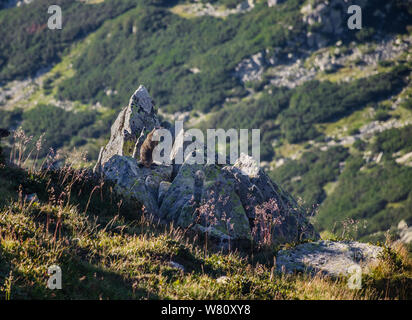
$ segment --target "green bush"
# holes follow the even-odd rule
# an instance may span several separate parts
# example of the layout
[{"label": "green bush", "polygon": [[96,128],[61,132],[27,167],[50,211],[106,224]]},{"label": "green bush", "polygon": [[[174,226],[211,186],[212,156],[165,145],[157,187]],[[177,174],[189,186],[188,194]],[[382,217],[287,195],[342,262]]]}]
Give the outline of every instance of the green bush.
[{"label": "green bush", "polygon": [[391,118],[391,115],[386,111],[381,109],[377,111],[374,118],[376,119],[374,120],[381,121],[385,121]]},{"label": "green bush", "polygon": [[331,147],[328,151],[322,152],[319,150],[305,152],[299,160],[290,160],[280,167],[270,172],[270,176],[289,192],[295,196],[301,197],[304,201],[306,206],[311,208],[320,204],[326,198],[326,194],[323,188],[326,183],[336,180],[340,173],[340,163],[346,160],[349,154],[346,148],[340,147]]},{"label": "green bush", "polygon": [[[157,105],[170,112],[195,109],[202,111],[208,111],[219,108],[226,98],[245,94],[245,90],[233,73],[236,65],[246,57],[271,47],[285,47],[287,40],[295,37],[304,27],[299,11],[302,0],[292,0],[279,7],[278,10],[267,10],[267,6],[259,3],[253,11],[240,15],[230,15],[225,20],[206,16],[193,19],[186,19],[173,14],[169,10],[159,7],[144,6],[131,10],[118,19],[109,22],[96,32],[96,37],[74,63],[76,73],[74,77],[66,80],[59,87],[58,94],[61,99],[88,101],[99,101],[104,105],[116,108],[126,104],[131,92],[142,82],[156,100]],[[107,87],[118,91],[117,95],[106,96],[105,91]],[[286,30],[283,25],[294,24],[294,30]],[[189,70],[195,67],[200,69],[200,73],[193,73]],[[133,27],[137,30],[134,35]]]},{"label": "green bush", "polygon": [[39,105],[23,114],[23,120],[22,127],[27,136],[33,136],[34,143],[44,132],[44,139],[42,147],[39,152],[39,156],[42,157],[48,153],[50,148],[56,149],[64,145],[69,143],[71,139],[75,137],[79,130],[91,124],[95,121],[95,115],[91,112],[79,112],[75,113],[67,111],[52,105]]},{"label": "green bush", "polygon": [[[382,165],[369,167],[366,169],[360,170],[365,164],[363,159],[359,157],[350,157],[343,172],[339,177],[338,183],[332,194],[328,196],[321,206],[318,214],[316,218],[316,226],[321,230],[327,230],[340,234],[344,228],[343,221],[346,219],[352,219],[359,222],[363,221],[367,223],[357,230],[357,238],[363,239],[367,239],[373,234],[380,232],[382,236],[384,232],[392,226],[396,226],[400,220],[412,221],[412,210],[411,212],[412,194],[410,191],[410,186],[412,179],[412,168],[398,165],[392,161],[385,161]],[[394,206],[390,206],[391,203],[403,203],[400,205]]]},{"label": "green bush", "polygon": [[407,152],[412,151],[412,124],[405,127],[398,129],[399,128],[394,128],[384,131],[376,136],[376,140],[372,146],[373,151],[377,153],[382,152],[390,157],[392,154],[397,152],[401,150],[405,150]]},{"label": "green bush", "polygon": [[401,107],[405,108],[409,110],[412,110],[412,98],[407,98],[409,99],[404,99],[406,100],[401,103]]},{"label": "green bush", "polygon": [[58,61],[62,53],[74,42],[82,38],[102,25],[105,20],[113,18],[136,6],[136,0],[107,0],[101,3],[92,5],[85,4],[79,1],[63,0],[57,0],[52,3],[62,8],[63,16],[63,28],[59,31],[47,29],[47,21],[50,16],[47,11],[47,7],[51,4],[49,0],[36,0],[25,8],[14,8],[0,11],[0,36],[1,40],[0,45],[0,81],[11,80],[35,75],[38,70],[49,67],[51,63]]},{"label": "green bush", "polygon": [[285,89],[278,89],[272,88],[272,92],[270,95],[267,90],[261,94],[258,99],[252,99],[227,106],[214,114],[207,122],[202,124],[201,128],[205,130],[208,128],[219,128],[228,129],[232,128],[243,129],[261,129],[261,160],[270,161],[274,155],[274,151],[272,145],[273,140],[280,135],[280,129],[278,125],[275,125],[275,120],[282,110],[287,107],[290,95],[290,91]]},{"label": "green bush", "polygon": [[391,72],[376,75],[349,83],[340,85],[325,81],[326,82],[311,81],[295,89],[291,97],[289,107],[282,113],[281,117],[282,129],[286,137],[291,143],[295,143],[314,138],[319,134],[312,125],[319,123],[335,121],[341,117],[345,116],[373,101],[379,101],[396,92],[399,92],[406,83],[405,76],[410,71],[404,67],[396,67]]}]

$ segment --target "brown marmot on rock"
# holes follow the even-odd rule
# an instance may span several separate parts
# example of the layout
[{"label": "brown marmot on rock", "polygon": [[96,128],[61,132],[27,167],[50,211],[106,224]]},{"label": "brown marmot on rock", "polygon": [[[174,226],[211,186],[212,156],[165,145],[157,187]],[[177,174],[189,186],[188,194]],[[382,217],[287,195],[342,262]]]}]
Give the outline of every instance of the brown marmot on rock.
[{"label": "brown marmot on rock", "polygon": [[150,167],[153,162],[153,156],[152,154],[154,149],[159,143],[159,141],[155,141],[153,140],[153,136],[156,130],[161,128],[157,127],[159,128],[154,128],[147,136],[142,145],[140,149],[140,164],[148,168],[150,168]]}]

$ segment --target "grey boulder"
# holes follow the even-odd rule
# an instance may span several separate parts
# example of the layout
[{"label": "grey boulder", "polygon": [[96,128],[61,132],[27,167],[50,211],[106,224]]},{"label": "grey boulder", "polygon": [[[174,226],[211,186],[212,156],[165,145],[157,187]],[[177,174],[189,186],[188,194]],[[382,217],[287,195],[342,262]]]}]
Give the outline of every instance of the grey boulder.
[{"label": "grey boulder", "polygon": [[143,204],[147,210],[157,216],[159,211],[158,202],[158,194],[161,181],[167,181],[171,179],[172,170],[172,166],[153,166],[152,168],[140,167],[136,159],[128,156],[113,155],[103,166],[102,171],[105,178],[115,183],[115,191],[128,199],[136,200]]},{"label": "grey boulder", "polygon": [[318,273],[334,277],[341,276],[346,276],[352,273],[350,269],[354,266],[359,266],[363,273],[367,273],[370,266],[378,262],[381,253],[383,249],[377,246],[353,241],[334,241],[320,240],[322,241],[303,243],[291,249],[285,250],[281,250],[278,254],[276,260],[276,266],[278,271],[288,273],[301,272],[305,272],[313,274]]},{"label": "grey boulder", "polygon": [[[231,242],[235,241],[240,243],[253,240],[260,243],[269,234],[270,244],[280,244],[288,242],[295,242],[307,239],[318,239],[319,237],[294,199],[288,195],[268,177],[253,158],[246,155],[242,155],[234,165],[221,166],[212,164],[191,164],[186,162],[182,165],[163,198],[160,208],[160,219],[174,223],[183,228],[191,228],[202,233],[206,232],[219,241],[222,246],[226,246]],[[258,212],[258,218],[263,214],[266,221],[261,221],[256,218]],[[266,214],[265,210],[271,211]]]}]

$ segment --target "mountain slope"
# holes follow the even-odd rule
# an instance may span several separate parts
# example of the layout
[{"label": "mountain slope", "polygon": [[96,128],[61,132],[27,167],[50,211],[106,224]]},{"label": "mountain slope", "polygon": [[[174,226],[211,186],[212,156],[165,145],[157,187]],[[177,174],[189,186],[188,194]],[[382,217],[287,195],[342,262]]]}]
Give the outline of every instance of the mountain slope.
[{"label": "mountain slope", "polygon": [[[411,51],[411,1],[350,1],[363,4],[363,30],[347,30],[346,2],[335,0],[326,5],[321,1],[288,0],[272,7],[265,1],[255,1],[254,7],[220,17],[216,12],[236,9],[237,1],[211,1],[215,11],[205,4],[204,10],[187,12],[182,9],[199,5],[184,1],[103,1],[92,5],[77,1],[56,1],[63,7],[64,27],[61,31],[47,30],[46,0],[36,0],[32,4],[0,10],[0,35],[3,40],[0,45],[0,125],[13,129],[21,125],[36,141],[45,130],[45,141],[40,157],[45,157],[51,147],[70,154],[74,150],[87,151],[92,162],[97,159],[98,149],[108,137],[107,133],[117,111],[125,104],[138,83],[144,83],[152,94],[164,119],[190,118],[190,123],[201,128],[261,128],[263,166],[291,193],[302,198],[308,208],[319,207],[317,223],[319,230],[342,234],[346,219],[354,219],[358,225],[368,224],[355,237],[371,240],[382,240],[384,232],[390,228],[396,235],[399,222],[412,223],[410,204],[412,185],[408,178],[410,173],[408,125],[412,124]],[[394,149],[386,146],[399,139],[401,144]],[[23,28],[13,28],[15,21],[21,22]]]}]

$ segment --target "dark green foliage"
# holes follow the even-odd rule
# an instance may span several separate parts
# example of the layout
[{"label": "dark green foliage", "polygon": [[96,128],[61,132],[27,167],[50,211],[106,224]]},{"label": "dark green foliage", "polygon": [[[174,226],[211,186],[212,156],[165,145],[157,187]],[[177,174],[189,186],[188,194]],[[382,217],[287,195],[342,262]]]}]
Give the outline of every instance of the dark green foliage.
[{"label": "dark green foliage", "polygon": [[[107,0],[99,4],[88,5],[79,1],[63,0],[52,1],[48,0],[38,0],[26,6],[0,11],[0,81],[15,79],[34,75],[40,68],[47,67],[52,63],[58,60],[63,51],[76,41],[84,37],[89,33],[97,29],[105,20],[116,17],[137,4],[137,0]],[[62,8],[63,18],[63,28],[59,30],[48,30],[47,23],[50,16],[46,9],[51,5],[58,5]]]},{"label": "dark green foliage", "polygon": [[212,128],[222,128],[226,129],[233,128],[245,128],[249,129],[261,127],[267,120],[275,120],[278,115],[287,105],[290,95],[290,91],[283,89],[276,89],[271,95],[266,91],[257,99],[252,99],[240,102],[236,104],[230,105],[217,112],[207,124]]},{"label": "dark green foliage", "polygon": [[[280,135],[279,127],[275,125],[275,120],[280,112],[286,107],[290,96],[290,91],[283,89],[274,89],[272,95],[265,91],[258,99],[252,99],[228,106],[217,112],[207,123],[203,125],[203,129],[210,128],[219,128],[228,129],[232,128],[243,129],[261,129],[261,160],[272,160],[274,154],[272,142],[276,137]],[[250,130],[249,136],[252,136]]]},{"label": "dark green foliage", "polygon": [[407,152],[412,151],[412,125],[410,125],[400,129],[395,129],[395,128],[384,131],[378,135],[377,134],[376,140],[372,147],[374,152],[382,152],[390,158],[392,154],[404,149],[406,153]]},{"label": "dark green foliage", "polygon": [[[378,134],[371,148],[374,155],[383,151],[384,157],[379,164],[366,164],[361,156],[352,156],[348,158],[344,171],[338,178],[338,183],[332,194],[328,196],[321,206],[316,221],[317,227],[341,234],[344,228],[342,222],[346,219],[353,219],[359,221],[367,221],[366,228],[360,227],[357,231],[357,238],[369,239],[373,233],[381,232],[380,237],[383,238],[383,232],[391,227],[396,227],[398,222],[403,219],[409,224],[412,222],[412,194],[410,186],[412,179],[412,167],[397,164],[392,158],[392,154],[401,150],[408,152],[412,150],[412,125],[398,129],[390,129]],[[355,146],[363,151],[367,148],[364,141]]]},{"label": "dark green foliage", "polygon": [[239,1],[237,0],[205,0],[201,0],[202,3],[210,3],[216,5],[224,5],[228,8],[235,8],[238,4],[239,6]]},{"label": "dark green foliage", "polygon": [[305,204],[308,208],[319,205],[327,197],[323,188],[326,183],[336,180],[340,173],[340,162],[345,161],[349,154],[346,148],[340,147],[332,147],[327,151],[323,152],[317,150],[304,153],[301,159],[289,161],[280,167],[270,172],[270,176],[283,187],[287,191],[296,196],[303,197]]},{"label": "dark green foliage", "polygon": [[[348,218],[360,221],[365,219],[367,222],[366,228],[359,228],[357,236],[361,238],[379,231],[384,232],[392,226],[396,226],[400,220],[412,221],[411,209],[412,201],[412,194],[410,191],[410,183],[412,180],[412,168],[398,165],[393,162],[386,162],[381,166],[373,166],[360,171],[360,168],[365,165],[364,161],[360,158],[350,158],[342,175],[339,177],[338,184],[333,193],[323,203],[317,216],[317,226],[321,229],[325,229],[336,232],[341,232],[343,229],[342,221]],[[395,203],[407,200],[403,205],[391,207],[388,203]]]},{"label": "dark green foliage", "polygon": [[[335,121],[368,104],[372,101],[379,101],[395,91],[399,91],[404,84],[403,75],[408,71],[403,68],[395,68],[393,71],[346,84],[335,84],[328,82],[312,81],[291,90],[272,88],[272,95],[265,91],[256,99],[252,99],[227,106],[213,115],[209,121],[202,126],[206,128],[242,128],[253,129],[260,128],[262,133],[261,142],[261,158],[269,161],[274,155],[271,141],[284,135],[290,143],[295,143],[310,139],[323,139],[313,126],[317,123]],[[379,120],[386,120],[390,115],[383,110],[378,112]],[[277,118],[280,126],[274,125]]]},{"label": "dark green foliage", "polygon": [[39,196],[45,196],[44,187],[41,182],[38,178],[17,167],[0,164],[0,208],[4,207],[12,200],[17,200],[19,195],[19,189],[24,190],[25,194],[39,193]]},{"label": "dark green foliage", "polygon": [[23,114],[23,120],[22,127],[26,134],[26,135],[33,136],[33,140],[36,141],[42,133],[46,133],[44,137],[45,141],[40,150],[39,156],[42,157],[48,153],[50,148],[56,149],[66,144],[77,134],[79,130],[88,125],[92,124],[95,120],[95,115],[91,112],[77,112],[77,113],[66,111],[53,105],[39,105]]},{"label": "dark green foliage", "polygon": [[353,147],[359,150],[360,151],[364,151],[366,149],[367,145],[368,144],[364,141],[360,139],[354,142]]},{"label": "dark green foliage", "polygon": [[361,41],[359,42],[364,42],[372,40],[373,36],[375,35],[375,31],[374,28],[363,28],[357,32],[355,36],[357,40]]},{"label": "dark green foliage", "polygon": [[11,111],[5,110],[1,110],[0,108],[0,127],[2,128],[6,128],[10,129],[15,127],[21,122],[22,118],[22,110],[20,109],[15,109]]},{"label": "dark green foliage", "polygon": [[389,119],[390,119],[391,115],[386,111],[381,109],[377,111],[375,115],[375,120],[380,121],[385,121]]},{"label": "dark green foliage", "polygon": [[365,106],[368,103],[381,100],[395,92],[399,92],[405,84],[404,76],[410,71],[404,67],[399,67],[388,73],[375,75],[366,79],[362,79],[346,84],[336,84],[328,82],[322,82],[314,81],[306,83],[295,90],[290,100],[290,105],[288,109],[283,112],[281,117],[282,129],[287,139],[292,143],[296,143],[308,139],[312,139],[318,135],[312,124],[335,121],[341,117],[349,114],[355,110]]},{"label": "dark green foliage", "polygon": [[401,105],[402,107],[407,109],[412,110],[412,98],[408,98],[410,99],[404,99],[406,100],[402,102]]},{"label": "dark green foliage", "polygon": [[[92,99],[115,108],[127,103],[127,99],[139,83],[144,83],[159,106],[170,111],[195,109],[207,111],[221,104],[225,98],[244,92],[238,81],[233,75],[234,68],[242,59],[269,47],[285,45],[287,40],[294,38],[303,27],[298,8],[303,1],[292,0],[278,10],[267,10],[266,5],[259,5],[254,11],[241,15],[232,15],[223,20],[210,17],[201,17],[194,19],[185,19],[175,15],[164,9],[156,7],[143,7],[130,11],[118,19],[104,25],[96,34],[96,38],[74,64],[76,75],[59,86],[59,96],[65,99],[89,101]],[[118,95],[107,96],[104,92],[106,88],[117,89]],[[194,74],[188,69],[197,67],[202,72]],[[284,26],[290,24],[295,25],[293,30],[287,30]],[[135,26],[136,34],[132,33]]]},{"label": "dark green foliage", "polygon": [[[368,1],[362,6],[362,30],[348,30],[348,34],[350,38],[359,42],[363,42],[373,40],[374,36],[380,36],[384,34],[406,33],[407,31],[406,27],[410,24],[411,15],[412,13],[411,4],[409,0],[374,0]],[[384,13],[383,17],[379,14],[374,14],[377,12]]]}]

